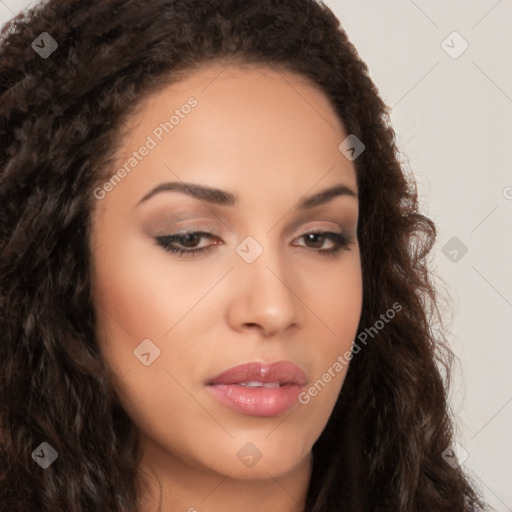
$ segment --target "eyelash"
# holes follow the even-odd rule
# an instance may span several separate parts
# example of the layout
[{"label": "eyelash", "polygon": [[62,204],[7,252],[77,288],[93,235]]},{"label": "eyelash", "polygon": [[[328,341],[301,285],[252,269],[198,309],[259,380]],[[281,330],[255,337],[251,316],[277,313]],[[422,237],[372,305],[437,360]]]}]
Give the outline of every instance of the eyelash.
[{"label": "eyelash", "polygon": [[[212,245],[197,249],[181,249],[172,245],[173,242],[178,241],[191,235],[197,235],[203,238],[213,239],[216,235],[212,233],[201,231],[190,231],[180,234],[157,237],[155,239],[156,244],[165,250],[171,253],[179,253],[179,257],[190,256],[210,250]],[[316,252],[323,256],[329,256],[336,257],[341,250],[349,250],[354,242],[354,237],[346,232],[340,233],[324,231],[309,231],[298,238],[302,238],[312,234],[319,235],[334,242],[336,246],[331,249],[321,250],[310,249],[314,252]]]}]

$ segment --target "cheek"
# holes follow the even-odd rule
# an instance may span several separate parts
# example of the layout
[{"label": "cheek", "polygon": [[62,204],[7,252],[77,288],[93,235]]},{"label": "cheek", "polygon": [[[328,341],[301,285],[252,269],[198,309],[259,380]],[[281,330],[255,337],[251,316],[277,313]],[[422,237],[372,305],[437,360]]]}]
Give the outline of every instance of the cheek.
[{"label": "cheek", "polygon": [[306,390],[303,403],[314,402],[315,412],[324,419],[329,415],[332,408],[342,387],[352,356],[351,351],[353,342],[356,336],[361,314],[363,296],[361,267],[359,252],[356,247],[352,253],[347,253],[347,257],[340,267],[342,271],[323,276],[325,283],[322,289],[317,288],[315,294],[317,298],[315,306],[320,324],[313,332],[321,332],[315,345],[315,350],[317,354],[316,363],[311,381],[312,386]]},{"label": "cheek", "polygon": [[[179,385],[200,371],[199,360],[212,357],[201,343],[204,330],[201,320],[211,326],[217,324],[220,312],[211,310],[211,301],[201,299],[218,278],[216,273],[209,272],[209,277],[194,271],[193,261],[185,269],[178,265],[170,266],[168,254],[141,237],[116,238],[112,235],[96,250],[94,267],[93,296],[97,317],[97,326],[100,348],[103,357],[116,376],[118,390],[125,408],[140,426],[154,422],[155,406],[165,422],[170,422],[172,418],[168,403],[181,404],[190,408],[190,399]],[[149,352],[148,367],[144,363],[144,355]]]},{"label": "cheek", "polygon": [[[181,438],[175,410],[189,410],[197,406],[180,384],[186,380],[176,371],[185,368],[194,368],[197,364],[198,352],[187,343],[178,343],[196,333],[187,313],[198,300],[198,294],[204,291],[204,282],[195,284],[192,272],[170,272],[166,253],[162,252],[163,258],[145,240],[145,247],[141,247],[138,241],[111,240],[96,252],[96,262],[94,268],[93,292],[101,353],[116,376],[115,386],[123,407],[143,432],[152,432],[156,425],[165,426],[167,436]],[[147,366],[135,355],[149,352],[151,363]]]},{"label": "cheek", "polygon": [[[146,340],[151,340],[157,347],[161,347],[161,335],[169,329],[168,322],[164,322],[165,317],[166,301],[161,295],[158,283],[149,271],[142,254],[134,247],[113,232],[111,235],[102,239],[95,252],[93,269],[94,271],[92,292],[97,321],[97,329],[101,353],[118,378],[122,379],[130,372],[130,381],[143,366],[135,357],[134,351]],[[145,387],[143,382],[139,383],[134,391],[139,394]]]},{"label": "cheek", "polygon": [[111,238],[96,251],[94,268],[93,291],[94,302],[97,306],[98,324],[100,331],[111,331],[120,332],[123,338],[130,338],[133,343],[140,343],[144,339],[162,339],[197,299],[197,289],[202,283],[197,283],[193,273],[180,271],[170,272],[167,255],[160,249],[155,250],[152,242],[140,237]]},{"label": "cheek", "polygon": [[335,271],[331,268],[326,270],[324,274],[316,277],[314,285],[315,309],[318,319],[323,325],[322,345],[325,351],[332,356],[334,352],[338,355],[342,349],[344,351],[349,348],[356,334],[361,314],[363,293],[360,257],[358,249],[354,248],[350,253],[346,253],[345,259]]}]

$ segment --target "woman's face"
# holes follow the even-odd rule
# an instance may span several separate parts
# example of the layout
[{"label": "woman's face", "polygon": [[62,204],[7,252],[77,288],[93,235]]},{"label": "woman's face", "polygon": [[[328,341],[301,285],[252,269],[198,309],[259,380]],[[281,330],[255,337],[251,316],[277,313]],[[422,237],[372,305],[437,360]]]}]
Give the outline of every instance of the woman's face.
[{"label": "woman's face", "polygon": [[[338,358],[351,349],[361,313],[362,283],[357,231],[358,213],[357,185],[354,165],[337,148],[348,135],[325,96],[297,75],[263,68],[210,64],[184,80],[146,98],[140,113],[130,121],[131,131],[118,156],[115,179],[98,184],[92,230],[93,294],[101,351],[117,378],[116,386],[123,406],[141,431],[146,458],[156,467],[206,469],[243,479],[277,477],[288,473],[307,460],[332,411],[348,368]],[[339,191],[316,201],[307,199],[333,186]],[[196,186],[194,195],[182,187],[186,183]],[[318,230],[336,235],[307,235]],[[218,379],[224,371],[243,365]],[[344,247],[345,237],[354,239]],[[192,255],[192,249],[206,249]]]}]

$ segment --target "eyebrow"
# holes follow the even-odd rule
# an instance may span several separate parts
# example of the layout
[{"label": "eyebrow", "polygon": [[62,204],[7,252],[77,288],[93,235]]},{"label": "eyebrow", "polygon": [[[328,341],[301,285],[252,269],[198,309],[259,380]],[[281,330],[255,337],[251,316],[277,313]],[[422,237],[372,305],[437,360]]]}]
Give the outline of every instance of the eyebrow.
[{"label": "eyebrow", "polygon": [[[182,182],[166,182],[160,184],[144,195],[137,204],[137,206],[159,193],[170,191],[174,191],[186,194],[196,199],[216,205],[232,207],[238,205],[238,196],[227,191],[202,185]],[[306,210],[326,203],[338,196],[351,196],[357,198],[357,194],[350,188],[343,184],[337,184],[312,195],[301,199],[295,209],[300,210]]]}]

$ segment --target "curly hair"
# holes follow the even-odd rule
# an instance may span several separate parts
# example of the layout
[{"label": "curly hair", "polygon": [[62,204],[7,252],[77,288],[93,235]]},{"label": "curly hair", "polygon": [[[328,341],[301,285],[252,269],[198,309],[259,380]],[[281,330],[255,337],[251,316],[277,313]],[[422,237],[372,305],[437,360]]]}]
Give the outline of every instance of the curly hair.
[{"label": "curly hair", "polygon": [[[3,26],[0,35],[0,401],[0,506],[1,511],[38,512],[134,512],[138,510],[140,445],[137,429],[118,401],[112,374],[99,352],[91,292],[90,236],[94,185],[112,173],[112,162],[122,140],[122,128],[144,98],[209,62],[249,63],[301,74],[326,93],[348,132],[365,142],[366,150],[354,161],[359,192],[359,237],[363,278],[363,308],[358,329],[372,326],[395,301],[404,306],[400,314],[377,333],[351,364],[328,424],[313,447],[313,468],[305,507],[306,512],[359,511],[480,511],[486,506],[463,469],[446,464],[441,455],[453,442],[454,426],[447,398],[453,355],[443,334],[431,328],[440,318],[439,303],[427,257],[437,237],[434,223],[419,212],[415,181],[400,162],[388,111],[361,58],[328,6],[314,0],[51,0],[20,13]],[[50,471],[40,471],[31,454],[43,442],[49,443],[60,456]],[[44,59],[30,45],[45,31],[58,42],[58,49]]]}]

